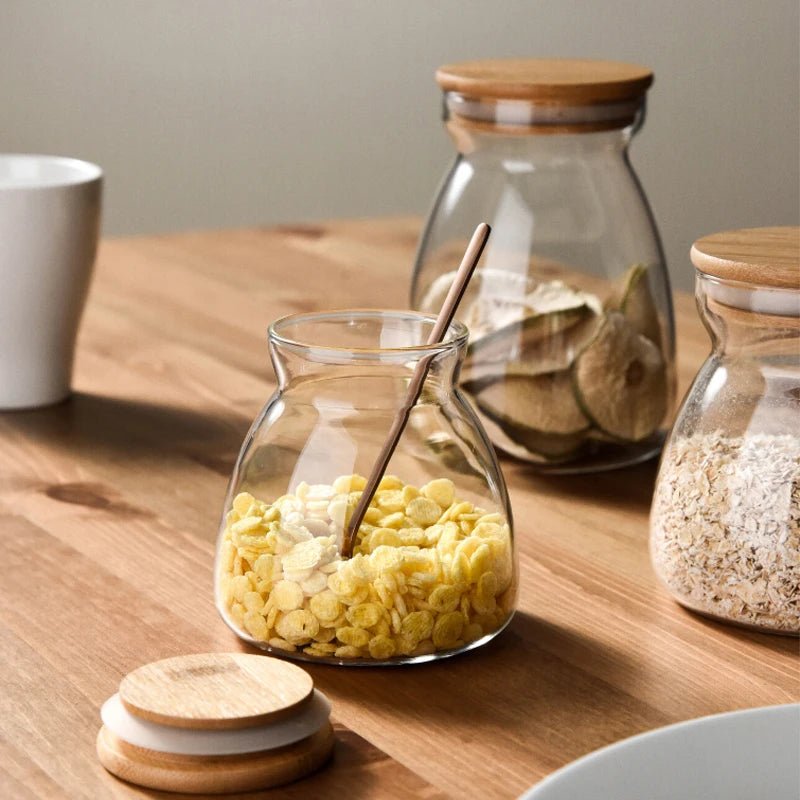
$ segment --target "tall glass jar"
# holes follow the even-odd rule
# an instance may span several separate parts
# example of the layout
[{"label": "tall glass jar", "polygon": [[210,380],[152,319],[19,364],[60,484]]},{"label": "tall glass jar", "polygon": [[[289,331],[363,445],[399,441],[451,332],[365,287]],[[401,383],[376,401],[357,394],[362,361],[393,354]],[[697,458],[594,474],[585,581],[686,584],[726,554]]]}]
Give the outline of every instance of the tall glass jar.
[{"label": "tall glass jar", "polygon": [[412,306],[428,313],[439,307],[475,221],[487,220],[494,230],[460,315],[470,329],[471,340],[461,382],[474,401],[496,447],[549,471],[580,471],[616,467],[647,459],[659,452],[674,395],[674,324],[668,276],[654,218],[628,157],[629,142],[643,122],[645,95],[653,76],[647,68],[611,62],[560,60],[470,62],[442,67],[436,77],[444,92],[444,122],[459,152],[439,191],[419,245],[412,287]]},{"label": "tall glass jar", "polygon": [[[259,414],[245,440],[231,479],[220,530],[216,568],[216,602],[225,621],[241,638],[258,647],[293,658],[343,664],[403,663],[432,660],[479,646],[494,637],[509,622],[515,605],[517,574],[508,494],[494,452],[475,414],[455,384],[469,337],[463,324],[453,323],[443,344],[425,345],[436,318],[412,312],[359,310],[294,315],[275,322],[269,330],[270,351],[279,388]],[[365,517],[351,559],[341,557],[342,535],[407,391],[415,366],[424,358],[432,360],[424,388]]]},{"label": "tall glass jar", "polygon": [[712,617],[773,632],[800,635],[800,228],[764,228],[720,233],[697,241],[691,252],[697,271],[697,303],[712,340],[712,350],[686,397],[664,451],[651,512],[651,555],[656,572],[674,597],[686,607]]}]

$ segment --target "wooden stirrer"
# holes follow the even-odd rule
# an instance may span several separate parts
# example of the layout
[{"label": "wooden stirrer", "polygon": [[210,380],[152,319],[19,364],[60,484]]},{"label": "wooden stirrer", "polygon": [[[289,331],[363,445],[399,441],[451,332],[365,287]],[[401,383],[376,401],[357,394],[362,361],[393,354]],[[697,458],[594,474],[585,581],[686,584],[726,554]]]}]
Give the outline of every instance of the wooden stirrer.
[{"label": "wooden stirrer", "polygon": [[[396,414],[392,426],[377,458],[349,524],[344,531],[341,553],[344,558],[351,558],[358,530],[406,425],[412,408],[419,399],[434,354],[421,358],[415,369],[403,404]],[[442,341],[452,321],[485,246],[491,231],[489,224],[481,223],[477,227],[467,247],[458,270],[426,344],[433,345]]]}]

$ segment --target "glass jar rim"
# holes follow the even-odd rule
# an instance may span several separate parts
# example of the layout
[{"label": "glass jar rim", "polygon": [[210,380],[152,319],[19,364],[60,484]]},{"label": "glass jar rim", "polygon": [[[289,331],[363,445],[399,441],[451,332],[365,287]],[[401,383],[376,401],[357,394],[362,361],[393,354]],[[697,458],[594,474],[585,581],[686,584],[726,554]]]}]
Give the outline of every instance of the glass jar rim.
[{"label": "glass jar rim", "polygon": [[592,133],[626,129],[632,126],[634,135],[644,124],[646,96],[591,104],[573,103],[558,103],[526,98],[498,98],[473,96],[456,91],[444,90],[443,97],[446,122],[478,131],[517,134],[567,133]]},{"label": "glass jar rim", "polygon": [[292,325],[313,324],[323,322],[345,323],[387,320],[409,323],[427,323],[433,326],[436,321],[436,316],[409,310],[361,308],[322,311],[300,312],[284,316],[272,322],[267,330],[270,343],[302,353],[311,353],[338,358],[396,358],[401,361],[428,356],[434,356],[455,351],[467,342],[469,335],[467,327],[456,319],[452,321],[442,342],[430,345],[425,343],[400,347],[357,347],[332,345],[311,341],[306,341],[286,335],[282,330]]},{"label": "glass jar rim", "polygon": [[730,278],[722,278],[695,267],[696,284],[698,291],[701,291],[722,308],[730,308],[741,312],[771,316],[777,318],[796,319],[800,318],[800,284],[796,287],[776,286],[753,282],[747,282]]}]

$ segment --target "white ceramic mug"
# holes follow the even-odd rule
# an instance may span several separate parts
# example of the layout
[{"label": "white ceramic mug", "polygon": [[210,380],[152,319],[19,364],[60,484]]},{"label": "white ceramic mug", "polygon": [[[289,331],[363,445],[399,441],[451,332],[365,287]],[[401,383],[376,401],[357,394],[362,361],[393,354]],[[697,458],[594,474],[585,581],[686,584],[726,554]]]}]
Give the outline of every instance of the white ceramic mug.
[{"label": "white ceramic mug", "polygon": [[38,155],[0,154],[0,410],[36,407],[60,402],[69,395],[76,335],[89,286],[96,252],[101,211],[102,171],[97,165],[75,159]]}]

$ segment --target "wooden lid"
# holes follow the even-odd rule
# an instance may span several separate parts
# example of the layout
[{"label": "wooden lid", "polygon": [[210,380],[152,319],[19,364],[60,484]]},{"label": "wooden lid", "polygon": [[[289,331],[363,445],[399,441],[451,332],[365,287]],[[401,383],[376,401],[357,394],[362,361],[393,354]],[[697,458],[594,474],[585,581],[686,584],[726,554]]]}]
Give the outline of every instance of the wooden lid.
[{"label": "wooden lid", "polygon": [[767,287],[800,290],[800,227],[766,227],[727,231],[710,235],[697,240],[692,247],[690,255],[693,264],[701,272],[721,279]]},{"label": "wooden lid", "polygon": [[247,727],[278,719],[291,714],[312,697],[314,680],[302,669],[285,661],[265,656],[240,653],[209,653],[179,656],[147,664],[133,671],[122,680],[119,691],[120,699],[129,712],[142,719],[174,727],[213,730]]},{"label": "wooden lid", "polygon": [[336,741],[331,723],[327,722],[310,737],[276,749],[243,755],[210,756],[186,756],[164,753],[134,746],[117,737],[103,725],[95,742],[100,763],[111,773],[128,782],[162,791],[201,794],[219,794],[237,792],[246,792],[283,785],[299,779],[320,768],[331,756]]},{"label": "wooden lid", "polygon": [[441,66],[435,74],[441,89],[479,98],[515,100],[526,100],[552,105],[587,105],[628,101],[642,97],[653,81],[653,72],[647,67],[618,62],[583,59],[493,59],[472,61]]}]

